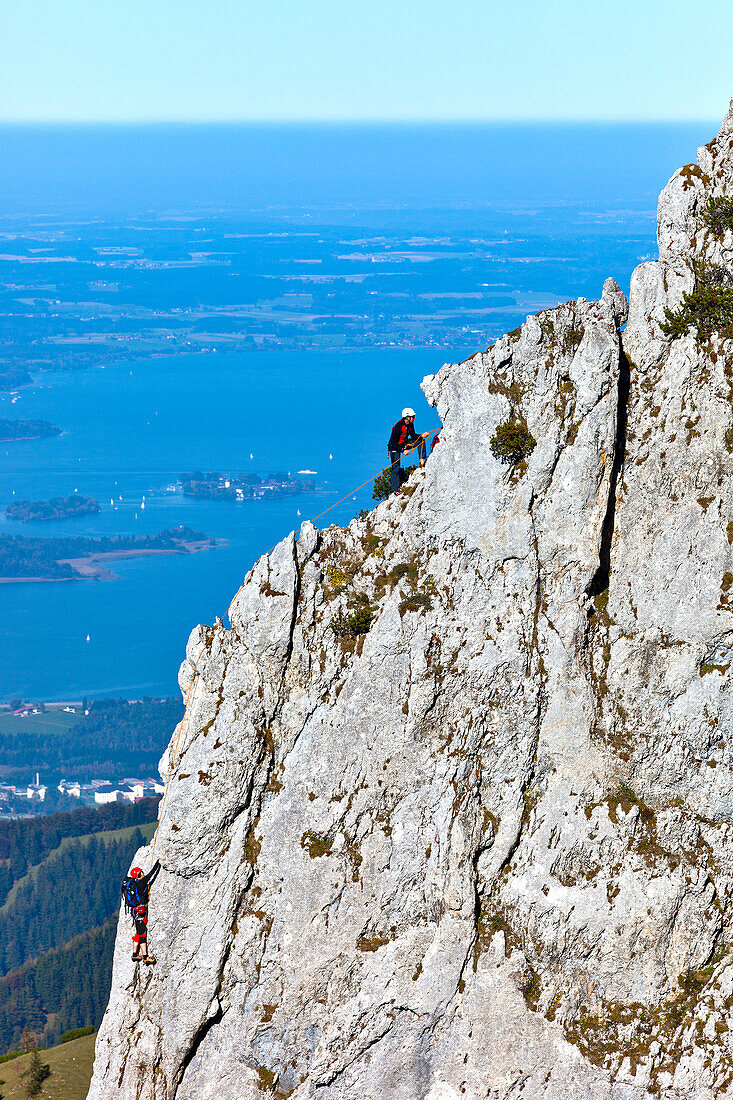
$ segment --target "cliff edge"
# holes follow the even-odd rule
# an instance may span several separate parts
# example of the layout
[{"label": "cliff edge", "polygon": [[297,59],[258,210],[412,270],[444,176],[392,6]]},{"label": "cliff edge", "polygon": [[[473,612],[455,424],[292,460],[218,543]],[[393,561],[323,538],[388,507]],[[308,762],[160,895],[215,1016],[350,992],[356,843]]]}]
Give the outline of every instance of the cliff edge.
[{"label": "cliff edge", "polygon": [[[121,917],[109,1005],[99,1034],[90,1100],[233,1100],[437,1100],[711,1098],[733,1096],[733,732],[731,702],[733,543],[733,329],[723,323],[733,280],[733,232],[725,223],[726,195],[733,187],[733,111],[714,140],[671,179],[659,200],[659,260],[636,268],[628,304],[610,278],[598,303],[579,300],[539,314],[487,350],[424,380],[423,390],[442,418],[441,442],[400,493],[344,528],[303,526],[255,565],[230,607],[230,624],[193,630],[179,678],[188,709],[160,769],[171,780],[155,850],[163,867],[151,901],[150,926],[158,967],[143,969],[130,960],[130,923]],[[538,442],[525,464],[502,466],[488,448],[494,429],[515,410]]]}]

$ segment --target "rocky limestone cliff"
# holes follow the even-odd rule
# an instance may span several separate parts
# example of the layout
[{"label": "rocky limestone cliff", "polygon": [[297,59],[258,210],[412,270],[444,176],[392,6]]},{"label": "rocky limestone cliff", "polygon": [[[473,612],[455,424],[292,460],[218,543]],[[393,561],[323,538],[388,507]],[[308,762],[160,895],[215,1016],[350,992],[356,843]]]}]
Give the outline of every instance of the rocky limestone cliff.
[{"label": "rocky limestone cliff", "polygon": [[[152,898],[150,927],[158,968],[136,968],[129,956],[130,924],[121,917],[110,1002],[97,1042],[91,1100],[263,1100],[266,1096],[339,1100],[462,1100],[551,1097],[626,1100],[733,1097],[733,740],[730,666],[733,661],[732,552],[733,333],[668,335],[664,309],[677,310],[708,271],[733,272],[733,231],[715,235],[705,225],[706,202],[733,187],[733,110],[716,139],[670,181],[659,199],[659,260],[636,269],[627,301],[610,278],[598,304],[581,299],[537,315],[489,349],[424,380],[423,389],[444,423],[439,446],[401,493],[344,528],[303,526],[255,565],[232,604],[229,624],[194,630],[179,679],[189,707],[160,771],[173,770],[156,846],[163,868]],[[538,442],[525,466],[511,469],[492,458],[488,440],[515,408]],[[354,638],[343,634],[344,619],[360,610],[370,629]]]}]

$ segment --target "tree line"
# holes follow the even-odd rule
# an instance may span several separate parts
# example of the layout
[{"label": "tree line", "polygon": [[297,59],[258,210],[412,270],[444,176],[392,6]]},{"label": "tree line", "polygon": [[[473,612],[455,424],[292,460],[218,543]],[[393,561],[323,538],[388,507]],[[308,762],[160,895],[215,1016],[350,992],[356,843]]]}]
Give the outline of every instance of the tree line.
[{"label": "tree line", "polygon": [[164,530],[155,535],[137,536],[107,536],[92,538],[80,536],[32,537],[17,535],[0,535],[0,577],[41,577],[49,579],[64,579],[82,576],[79,572],[62,559],[79,558],[102,553],[115,552],[145,551],[154,549],[180,551],[185,549],[184,543],[206,540],[206,535],[196,530],[182,525],[176,528]]},{"label": "tree line", "polygon": [[73,494],[67,497],[54,497],[47,501],[16,500],[5,507],[5,514],[7,518],[23,522],[28,522],[42,520],[59,520],[89,514],[99,513],[101,509],[99,502],[93,498],[78,494]]},{"label": "tree line", "polygon": [[47,421],[39,419],[11,419],[1,418],[0,423],[0,442],[11,441],[20,439],[41,438],[60,434],[60,429],[55,425]]}]

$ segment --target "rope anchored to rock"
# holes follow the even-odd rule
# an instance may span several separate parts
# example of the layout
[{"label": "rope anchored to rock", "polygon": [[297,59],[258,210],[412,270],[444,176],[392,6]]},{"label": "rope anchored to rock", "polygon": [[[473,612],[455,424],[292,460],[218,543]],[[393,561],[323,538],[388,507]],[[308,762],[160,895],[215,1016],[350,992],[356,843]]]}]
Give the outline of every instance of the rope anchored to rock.
[{"label": "rope anchored to rock", "polygon": [[[183,715],[179,727],[172,755],[169,762],[168,773],[151,847],[151,867],[154,862],[157,837],[173,774],[178,761],[178,753],[187,719],[198,666],[203,655],[210,650],[218,630],[223,624],[223,619],[217,619],[214,626],[209,630],[205,641],[195,661],[186,697]],[[383,467],[365,481],[311,519],[303,522],[314,523],[364,488],[389,467]],[[240,586],[230,603],[225,618],[229,617],[233,606],[247,582],[245,581]],[[424,433],[421,438],[422,443],[441,429],[437,428]],[[419,445],[416,443],[404,449],[404,454],[408,454]],[[270,556],[275,549],[274,545],[265,556]]]}]

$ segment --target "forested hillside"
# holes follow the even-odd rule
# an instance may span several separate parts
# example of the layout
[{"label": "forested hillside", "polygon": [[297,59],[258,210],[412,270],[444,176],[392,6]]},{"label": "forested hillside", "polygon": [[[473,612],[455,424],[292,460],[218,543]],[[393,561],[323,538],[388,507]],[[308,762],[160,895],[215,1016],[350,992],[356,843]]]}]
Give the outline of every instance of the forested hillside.
[{"label": "forested hillside", "polygon": [[77,936],[61,947],[47,952],[0,980],[0,1051],[17,1049],[23,1029],[27,1024],[37,1035],[42,1046],[56,1043],[63,1032],[72,1028],[99,1024],[106,1004],[110,983],[116,919],[110,918],[101,925]]},{"label": "forested hillside", "polygon": [[139,828],[121,832],[66,840],[39,867],[19,882],[0,911],[0,973],[5,974],[47,950],[60,946],[78,934],[101,924],[115,912],[119,905],[120,883],[134,852],[146,842]]},{"label": "forested hillside", "polygon": [[116,830],[155,821],[158,799],[141,799],[133,804],[111,804],[99,807],[82,807],[73,811],[25,820],[0,820],[0,905],[4,904],[14,883],[24,876],[31,866],[38,865],[68,837],[79,837],[99,832]]}]

